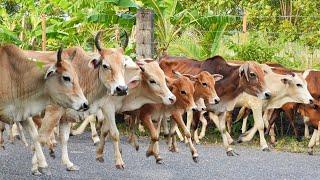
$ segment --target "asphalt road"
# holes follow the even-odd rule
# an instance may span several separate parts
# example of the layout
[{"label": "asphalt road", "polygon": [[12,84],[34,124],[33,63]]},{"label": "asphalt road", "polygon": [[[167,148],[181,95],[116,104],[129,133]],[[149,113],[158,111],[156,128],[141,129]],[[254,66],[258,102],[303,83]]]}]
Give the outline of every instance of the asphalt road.
[{"label": "asphalt road", "polygon": [[50,158],[46,149],[45,153],[52,175],[37,177],[31,175],[31,162],[32,154],[30,150],[22,145],[18,140],[14,145],[6,143],[6,150],[0,150],[0,179],[8,180],[17,179],[120,179],[150,179],[154,180],[159,179],[163,180],[170,179],[256,179],[319,179],[320,175],[319,167],[320,163],[319,159],[320,155],[311,156],[304,154],[299,154],[273,151],[269,152],[263,152],[258,149],[238,145],[234,147],[239,156],[231,157],[227,157],[225,152],[221,145],[198,145],[197,147],[199,154],[199,163],[194,163],[186,146],[180,142],[179,147],[180,153],[172,153],[167,150],[167,146],[162,142],[160,145],[161,154],[164,160],[164,164],[157,165],[153,157],[146,158],[145,154],[148,144],[146,139],[140,139],[140,149],[137,153],[126,141],[126,137],[122,139],[121,143],[123,154],[123,158],[126,165],[125,170],[117,170],[114,165],[113,150],[113,145],[109,142],[106,145],[105,163],[100,163],[95,160],[95,149],[88,133],[83,135],[71,137],[69,143],[69,153],[71,161],[80,167],[80,171],[68,172],[62,164],[60,159],[61,155],[59,147],[56,152],[57,159]]}]

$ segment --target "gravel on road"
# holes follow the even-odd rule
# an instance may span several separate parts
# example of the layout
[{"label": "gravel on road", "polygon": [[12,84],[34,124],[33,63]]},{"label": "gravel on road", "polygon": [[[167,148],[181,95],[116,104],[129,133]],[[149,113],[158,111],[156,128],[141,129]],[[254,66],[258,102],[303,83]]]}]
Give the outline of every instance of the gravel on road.
[{"label": "gravel on road", "polygon": [[95,160],[95,150],[89,133],[71,137],[69,143],[69,156],[72,162],[81,168],[80,170],[72,172],[66,171],[66,167],[61,164],[61,151],[59,145],[56,149],[56,158],[52,159],[49,155],[48,151],[45,147],[44,152],[51,171],[51,175],[38,177],[31,175],[31,164],[32,154],[31,150],[23,145],[20,141],[16,141],[15,144],[11,144],[6,141],[5,150],[0,150],[0,179],[8,180],[17,179],[106,179],[150,179],[154,180],[181,179],[264,179],[320,179],[320,173],[318,165],[320,164],[319,155],[311,156],[304,154],[299,154],[273,151],[269,152],[262,152],[259,148],[241,146],[239,145],[234,146],[235,151],[241,155],[229,158],[221,145],[197,145],[199,156],[199,163],[194,163],[189,150],[184,143],[178,143],[179,153],[173,153],[168,151],[167,146],[162,140],[160,144],[160,151],[164,164],[156,164],[153,157],[146,158],[145,154],[148,144],[148,139],[144,138],[139,138],[140,150],[136,151],[133,147],[128,144],[125,137],[121,139],[121,143],[123,159],[126,164],[124,170],[119,170],[115,168],[112,143],[106,142],[105,163],[100,163]]}]

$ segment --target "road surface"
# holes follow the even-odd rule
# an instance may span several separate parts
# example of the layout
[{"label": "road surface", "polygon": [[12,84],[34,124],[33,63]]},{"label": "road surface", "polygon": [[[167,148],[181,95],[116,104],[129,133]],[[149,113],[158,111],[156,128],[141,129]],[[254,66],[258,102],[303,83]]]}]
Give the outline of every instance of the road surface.
[{"label": "road surface", "polygon": [[[40,179],[110,179],[150,179],[154,180],[181,179],[263,179],[320,179],[320,159],[318,154],[311,156],[304,154],[299,154],[273,151],[269,152],[263,152],[256,148],[237,145],[233,148],[241,155],[233,157],[227,157],[222,145],[198,145],[197,147],[199,154],[199,163],[194,163],[187,147],[183,143],[178,144],[180,153],[172,153],[168,151],[165,143],[161,141],[160,148],[161,154],[164,160],[164,164],[157,165],[153,157],[146,158],[145,153],[147,148],[148,142],[145,138],[140,139],[140,149],[137,153],[133,147],[128,144],[125,137],[121,140],[124,161],[126,165],[124,170],[117,170],[114,165],[113,150],[113,146],[109,141],[106,145],[105,162],[101,164],[95,160],[95,148],[90,138],[89,132],[82,135],[70,137],[69,146],[69,154],[71,161],[80,167],[80,171],[68,172],[62,164],[60,159],[61,155],[59,145],[56,151],[56,159],[52,159],[48,154],[48,150],[44,150],[50,168],[51,176],[41,176]],[[0,179],[39,179],[31,174],[31,162],[32,154],[30,150],[22,145],[21,141],[17,141],[14,145],[10,144],[6,141],[6,150],[0,150]]]}]

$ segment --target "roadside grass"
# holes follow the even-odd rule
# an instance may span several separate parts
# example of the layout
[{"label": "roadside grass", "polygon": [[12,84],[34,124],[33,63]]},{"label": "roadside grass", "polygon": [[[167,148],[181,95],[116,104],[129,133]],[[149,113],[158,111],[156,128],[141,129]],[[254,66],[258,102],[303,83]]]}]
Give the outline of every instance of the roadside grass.
[{"label": "roadside grass", "polygon": [[[269,146],[271,150],[276,151],[288,152],[295,153],[307,153],[308,147],[309,139],[302,139],[302,141],[298,142],[294,136],[290,136],[276,137],[277,141],[274,145],[270,144],[270,140],[269,136],[265,136],[266,139]],[[222,139],[220,133],[217,128],[216,128],[212,126],[208,126],[207,128],[206,135],[204,138],[200,140],[200,144],[209,146],[212,145],[221,145],[222,147]],[[259,149],[260,147],[260,142],[258,133],[256,134],[252,140],[248,142],[244,142],[240,144],[236,143],[237,140],[240,134],[241,133],[234,133],[230,135],[234,138],[235,143],[234,147],[239,146],[253,147]],[[118,123],[117,125],[121,135],[128,136],[130,131],[129,130],[128,126],[124,123]],[[145,132],[140,132],[137,129],[136,134],[139,138],[145,139],[144,138],[148,139],[150,133],[146,130]],[[315,149],[315,154],[318,150],[316,146]],[[164,136],[160,136],[161,139],[164,140]],[[176,139],[179,141],[179,138]]]}]

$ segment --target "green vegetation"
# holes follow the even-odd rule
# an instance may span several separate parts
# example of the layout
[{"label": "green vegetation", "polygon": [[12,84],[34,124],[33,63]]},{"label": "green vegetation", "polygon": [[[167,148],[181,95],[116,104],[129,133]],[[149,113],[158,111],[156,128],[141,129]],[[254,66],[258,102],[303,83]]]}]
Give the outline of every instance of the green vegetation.
[{"label": "green vegetation", "polygon": [[[25,49],[41,50],[41,41],[42,35],[41,18],[42,14],[46,14],[46,31],[47,41],[46,46],[47,50],[56,50],[61,44],[65,47],[80,46],[89,51],[94,49],[93,37],[97,31],[102,29],[105,31],[103,40],[106,47],[116,47],[123,44],[125,33],[129,34],[130,40],[125,53],[134,56],[135,49],[135,41],[134,36],[136,19],[135,15],[139,8],[146,8],[154,10],[154,29],[156,49],[155,57],[159,57],[164,53],[179,56],[185,56],[200,60],[219,54],[229,60],[251,60],[261,62],[277,62],[287,67],[297,69],[315,68],[320,70],[320,17],[319,13],[320,1],[308,0],[262,0],[258,1],[252,0],[163,0],[102,0],[98,1],[90,0],[5,0],[0,2],[0,44],[13,43]],[[247,33],[242,32],[243,14],[247,14]],[[236,124],[233,133],[239,132],[240,125]],[[217,134],[217,132],[209,132],[209,134]]]}]

